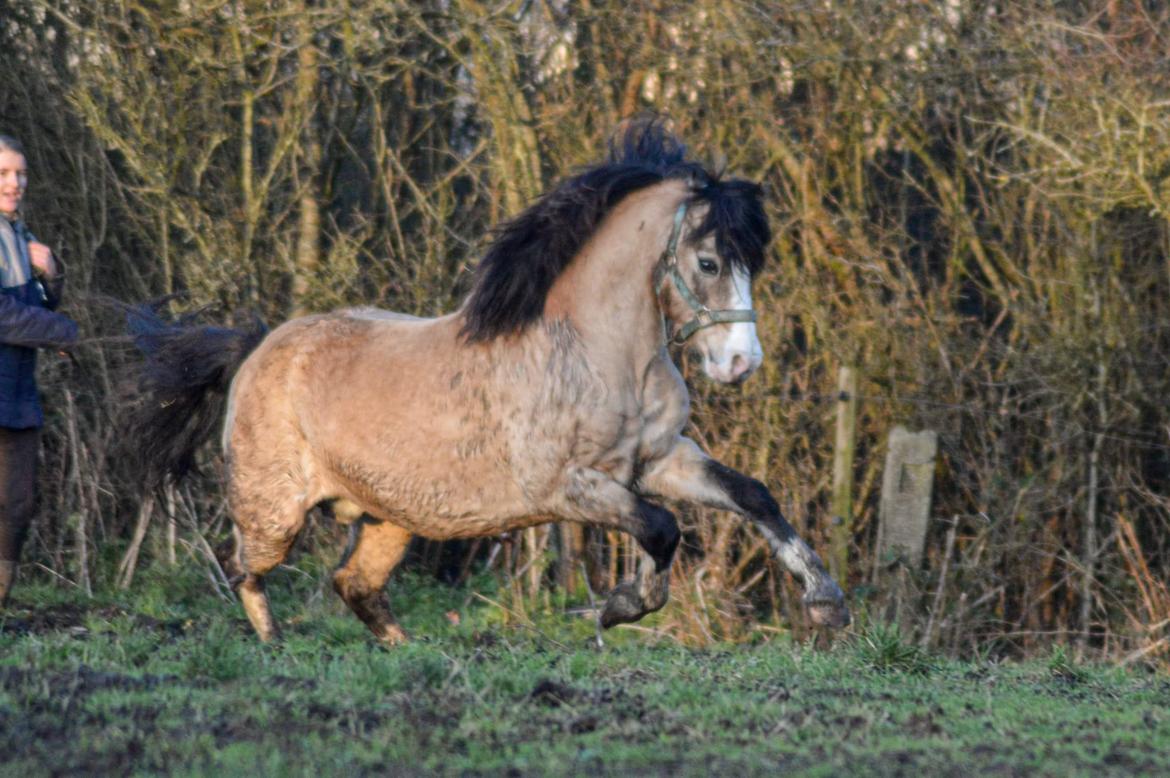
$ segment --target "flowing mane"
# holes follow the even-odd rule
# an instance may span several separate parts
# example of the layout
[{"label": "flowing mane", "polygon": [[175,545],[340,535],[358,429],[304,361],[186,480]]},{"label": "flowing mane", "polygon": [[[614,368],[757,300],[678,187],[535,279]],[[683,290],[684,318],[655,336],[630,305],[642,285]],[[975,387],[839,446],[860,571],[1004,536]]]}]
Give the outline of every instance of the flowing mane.
[{"label": "flowing mane", "polygon": [[689,240],[700,240],[714,231],[719,254],[755,275],[763,266],[770,231],[757,184],[739,179],[720,180],[719,176],[686,157],[686,146],[657,121],[634,122],[620,137],[611,141],[609,159],[560,183],[523,212],[496,228],[496,236],[477,268],[475,285],[465,303],[462,335],[470,342],[481,342],[520,331],[541,317],[548,293],[558,277],[602,223],[606,215],[628,194],[669,179],[689,180],[692,190],[691,202],[710,206],[703,220]]}]

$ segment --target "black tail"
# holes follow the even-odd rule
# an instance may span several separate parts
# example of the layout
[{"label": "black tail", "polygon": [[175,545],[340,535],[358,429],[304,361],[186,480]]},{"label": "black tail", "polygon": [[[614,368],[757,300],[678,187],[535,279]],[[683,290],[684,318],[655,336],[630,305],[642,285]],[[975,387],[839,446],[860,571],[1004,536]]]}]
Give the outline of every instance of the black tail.
[{"label": "black tail", "polygon": [[142,357],[132,391],[127,432],[130,451],[138,461],[147,488],[157,487],[168,479],[178,481],[194,469],[196,452],[218,427],[222,417],[231,380],[240,365],[267,333],[267,328],[257,319],[240,329],[202,324],[202,310],[169,320],[160,314],[161,303],[132,307],[126,315],[128,329]]}]

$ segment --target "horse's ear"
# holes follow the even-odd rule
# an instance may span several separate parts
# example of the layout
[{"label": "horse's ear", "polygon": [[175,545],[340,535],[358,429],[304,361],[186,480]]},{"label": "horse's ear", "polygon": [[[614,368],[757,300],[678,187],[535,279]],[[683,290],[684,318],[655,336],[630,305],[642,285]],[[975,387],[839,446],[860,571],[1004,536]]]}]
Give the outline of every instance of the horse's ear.
[{"label": "horse's ear", "polygon": [[609,163],[614,164],[629,164],[646,166],[655,169],[663,175],[685,161],[687,148],[670,128],[673,123],[668,117],[654,113],[642,112],[621,120],[609,140]]},{"label": "horse's ear", "polygon": [[712,178],[716,180],[722,179],[726,172],[728,165],[728,157],[724,151],[718,150],[715,155],[711,166]]},{"label": "horse's ear", "polygon": [[761,200],[766,201],[778,201],[774,188],[767,176],[765,176],[755,183],[759,188]]}]

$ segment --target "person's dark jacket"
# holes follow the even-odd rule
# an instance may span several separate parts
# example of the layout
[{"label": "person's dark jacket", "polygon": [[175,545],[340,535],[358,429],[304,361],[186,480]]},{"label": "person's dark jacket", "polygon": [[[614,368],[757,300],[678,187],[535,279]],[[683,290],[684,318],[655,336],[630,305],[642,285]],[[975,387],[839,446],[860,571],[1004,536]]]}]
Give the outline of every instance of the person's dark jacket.
[{"label": "person's dark jacket", "polygon": [[[10,287],[0,287],[0,427],[19,429],[41,427],[44,422],[36,385],[36,349],[41,347],[64,348],[75,342],[78,335],[77,325],[70,318],[54,312],[60,289],[60,283],[44,283],[31,275],[26,283]],[[21,228],[17,238],[26,243],[32,237]]]}]

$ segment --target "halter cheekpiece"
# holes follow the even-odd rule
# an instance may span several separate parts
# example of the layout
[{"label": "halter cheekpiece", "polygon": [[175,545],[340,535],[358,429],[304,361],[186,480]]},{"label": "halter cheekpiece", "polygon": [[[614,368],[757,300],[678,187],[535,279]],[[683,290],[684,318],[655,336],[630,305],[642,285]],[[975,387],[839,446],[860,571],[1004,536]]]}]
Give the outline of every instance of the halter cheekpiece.
[{"label": "halter cheekpiece", "polygon": [[[694,313],[694,317],[669,336],[668,340],[676,345],[681,345],[700,329],[717,324],[735,322],[757,322],[756,312],[751,309],[726,309],[712,310],[702,303],[686,283],[678,267],[677,250],[683,224],[687,211],[687,204],[684,200],[675,212],[670,238],[656,268],[655,295],[659,295],[668,279],[672,280],[676,290]],[[664,331],[666,326],[664,317]]]}]

